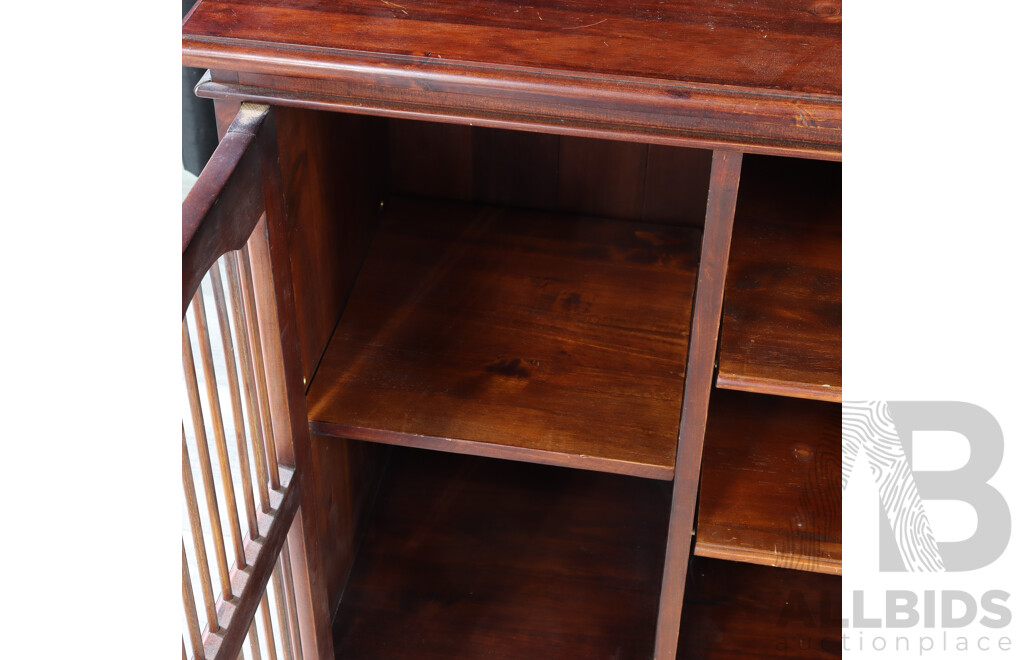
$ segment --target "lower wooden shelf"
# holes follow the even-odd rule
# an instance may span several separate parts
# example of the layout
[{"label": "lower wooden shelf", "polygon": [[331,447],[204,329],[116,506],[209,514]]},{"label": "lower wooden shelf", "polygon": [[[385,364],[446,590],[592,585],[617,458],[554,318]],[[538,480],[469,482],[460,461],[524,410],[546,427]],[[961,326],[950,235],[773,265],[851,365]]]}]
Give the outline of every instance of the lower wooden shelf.
[{"label": "lower wooden shelf", "polygon": [[678,660],[722,660],[780,658],[821,660],[841,657],[841,577],[695,557],[690,567],[677,656]]},{"label": "lower wooden shelf", "polygon": [[837,402],[842,398],[842,249],[841,168],[839,164],[780,158],[750,156],[744,159],[724,300],[717,386],[723,388]]},{"label": "lower wooden shelf", "polygon": [[842,561],[841,472],[840,437],[841,411],[838,404],[716,389],[710,403],[704,450],[695,554],[704,556],[827,573],[841,574]]},{"label": "lower wooden shelf", "polygon": [[396,198],[390,201],[354,289],[310,387],[307,402],[312,432],[347,438],[666,479],[673,477],[692,301],[701,235],[696,229],[476,205]]},{"label": "lower wooden shelf", "polygon": [[412,449],[395,450],[333,626],[338,658],[516,659],[649,659],[652,655],[670,498],[668,483],[623,476]]}]

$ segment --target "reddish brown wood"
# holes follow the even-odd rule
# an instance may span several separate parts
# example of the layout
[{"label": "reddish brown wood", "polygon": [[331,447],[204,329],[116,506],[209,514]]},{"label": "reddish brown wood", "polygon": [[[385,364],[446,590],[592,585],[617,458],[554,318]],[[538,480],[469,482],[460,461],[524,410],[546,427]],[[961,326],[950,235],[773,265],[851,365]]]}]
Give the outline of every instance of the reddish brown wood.
[{"label": "reddish brown wood", "polygon": [[258,514],[260,535],[258,540],[246,539],[247,570],[239,570],[233,566],[231,573],[231,582],[235,597],[230,600],[220,599],[218,603],[218,617],[223,627],[222,634],[216,635],[207,634],[204,640],[206,656],[212,658],[235,658],[239,653],[261,600],[297,510],[302,489],[301,475],[283,469],[282,474],[282,489],[271,494],[273,505],[271,512]]},{"label": "reddish brown wood", "polygon": [[841,412],[837,404],[718,390],[712,396],[705,441],[695,553],[699,555],[795,569],[842,574],[842,547],[840,426]]},{"label": "reddish brown wood", "polygon": [[[347,299],[376,226],[385,182],[385,125],[380,119],[335,115],[283,108],[275,110],[284,198],[284,222],[289,261],[268,264],[276,282],[289,277],[292,283],[278,285],[294,292],[294,321],[281,336],[285,356],[297,346],[301,355],[300,392],[311,379]],[[372,492],[380,473],[379,447],[351,450],[351,445],[339,441],[327,458],[311,439],[311,490],[290,540],[303,638],[309,639],[308,617],[327,616],[336,609],[351,563],[351,548],[338,540],[348,534],[355,534],[365,499],[354,494]],[[322,643],[327,634],[319,627],[314,633]],[[307,558],[313,567],[310,579],[305,579]],[[302,423],[307,424],[302,401]]]},{"label": "reddish brown wood", "polygon": [[649,145],[648,156],[645,169],[645,182],[644,203],[642,219],[648,222],[675,224],[683,224],[700,227],[704,225],[712,158],[712,154],[709,150]]},{"label": "reddish brown wood", "polygon": [[[597,83],[582,81],[578,97],[562,94],[564,81],[557,79],[536,86],[522,85],[524,100],[517,100],[517,115],[504,110],[505,94],[494,100],[474,95],[494,82],[486,79],[468,82],[464,77],[445,77],[444,82],[453,82],[457,88],[440,98],[433,90],[440,84],[432,80],[424,81],[426,92],[416,87],[415,71],[400,72],[381,62],[379,75],[354,85],[267,74],[243,75],[244,83],[213,82],[197,85],[196,95],[206,98],[262,102],[281,106],[479,126],[700,149],[740,149],[747,153],[777,155],[836,161],[841,160],[841,100],[808,99],[781,99],[772,94],[726,92],[722,99],[703,90],[686,89],[661,91],[641,83],[619,82],[610,91]],[[408,88],[412,85],[414,90],[406,94],[430,96],[432,105],[397,103],[386,98],[393,87]],[[817,134],[801,139],[757,137],[744,132],[777,124],[788,128],[777,132]],[[727,114],[754,97],[753,107],[739,117]],[[706,109],[717,103],[726,105],[726,113],[712,114]],[[806,130],[800,127],[807,117],[814,117],[814,130]],[[462,107],[444,102],[450,99],[464,102]],[[611,123],[608,118],[621,116],[628,118]]]},{"label": "reddish brown wood", "polygon": [[285,224],[298,326],[303,382],[310,381],[344,306],[374,231],[384,195],[385,153],[383,147],[386,136],[382,120],[367,117],[343,116],[283,108],[275,110],[284,199],[283,220]]},{"label": "reddish brown wood", "polygon": [[[250,539],[258,537],[257,519],[255,509],[255,498],[248,455],[242,397],[227,305],[219,264],[210,270],[210,280],[214,296],[224,353],[235,433],[235,447],[239,464],[243,496]],[[245,568],[244,560],[236,565],[240,568]]]},{"label": "reddish brown wood", "polygon": [[[183,369],[188,401],[193,424],[203,485],[202,489],[207,508],[207,512],[213,538],[214,551],[221,583],[221,590],[228,598],[232,597],[222,524],[220,517],[217,495],[202,409],[200,401],[199,387],[187,322],[182,322],[183,338]],[[188,462],[187,454],[183,454],[183,464]]]},{"label": "reddish brown wood", "polygon": [[405,120],[387,120],[389,159],[389,186],[392,193],[470,202],[474,200],[473,135],[477,130],[469,126]]},{"label": "reddish brown wood", "polygon": [[219,631],[215,602],[216,598],[211,581],[211,575],[202,527],[196,490],[194,484],[192,470],[183,429],[182,436],[182,481],[192,540],[192,546],[194,551],[199,572],[198,579],[203,597],[207,623],[210,632],[215,633]]},{"label": "reddish brown wood", "polygon": [[198,621],[198,614],[185,550],[184,541],[182,541],[182,560],[181,564],[182,570],[183,604],[185,612],[186,624],[195,660],[203,660],[205,656],[201,632]]},{"label": "reddish brown wood", "polygon": [[364,534],[369,510],[380,485],[380,481],[391,448],[364,442],[331,437],[312,435],[313,460],[321,477],[321,535],[324,560],[324,581],[330,613],[336,612],[340,604],[359,546]]},{"label": "reddish brown wood", "polygon": [[[203,368],[204,382],[206,387],[208,407],[214,432],[214,444],[217,454],[222,487],[227,509],[235,560],[235,564],[241,567],[245,566],[244,550],[242,544],[242,536],[225,432],[221,408],[213,354],[206,314],[204,297],[200,286],[196,292],[192,306]],[[224,360],[233,363],[233,357]]]},{"label": "reddish brown wood", "polygon": [[[291,438],[293,459],[298,475],[310,475],[300,494],[302,525],[304,533],[303,554],[293,553],[296,569],[296,584],[304,656],[312,658],[334,658],[326,593],[323,582],[323,564],[322,541],[317,524],[320,516],[319,476],[312,461],[302,381],[302,367],[297,326],[295,293],[292,285],[286,223],[286,206],[275,115],[268,120],[268,130],[261,134],[261,151],[263,155],[260,183],[266,202],[266,252],[263,256],[270,263],[261,267],[261,274],[273,273],[273,307],[265,302],[261,309],[265,316],[259,320],[267,329],[266,339],[275,343],[268,355],[275,360],[268,368],[273,378],[280,383],[274,390],[273,409],[278,416],[274,424]],[[291,517],[281,537],[294,525]],[[281,548],[278,543],[274,558]]]},{"label": "reddish brown wood", "polygon": [[717,339],[731,235],[742,160],[741,153],[716,151],[713,156],[707,210],[701,250],[701,265],[696,290],[690,335],[691,339],[687,362],[687,382],[678,429],[678,442],[671,514],[660,600],[655,656],[656,660],[667,660],[675,655],[693,525],[708,404],[713,377],[714,347]]},{"label": "reddish brown wood", "polygon": [[[841,3],[824,0],[750,0],[720,5],[694,1],[670,4],[616,0],[599,4],[571,1],[534,7],[509,5],[491,0],[461,6],[414,0],[393,7],[375,0],[356,0],[344,3],[253,0],[238,2],[203,0],[182,26],[186,65],[240,71],[239,82],[275,92],[282,103],[318,97],[323,104],[371,112],[390,111],[471,121],[523,122],[547,130],[575,129],[705,140],[709,143],[838,154],[841,142]],[[244,74],[268,75],[255,85]]]},{"label": "reddish brown wood", "polygon": [[231,306],[237,345],[239,349],[239,367],[242,377],[244,399],[247,414],[249,447],[248,454],[252,459],[256,480],[256,490],[258,494],[260,510],[268,512],[270,504],[268,485],[269,479],[265,461],[263,427],[261,423],[255,372],[249,337],[254,330],[249,327],[249,319],[244,310],[243,295],[242,290],[248,285],[241,281],[239,271],[234,254],[227,256],[224,260],[231,299]]},{"label": "reddish brown wood", "polygon": [[484,658],[645,659],[651,656],[659,577],[668,506],[667,484],[637,478],[397,448],[334,626],[338,658]]},{"label": "reddish brown wood", "polygon": [[[263,341],[256,303],[256,296],[248,245],[234,253],[242,285],[241,289],[244,303],[255,386],[255,395],[252,400],[254,404],[258,401],[259,417],[262,433],[253,434],[257,442],[254,450],[259,452],[256,462],[258,474],[262,480],[265,471],[269,488],[278,489],[278,464],[270,402],[264,353]],[[276,334],[268,333],[267,340],[276,342]],[[262,237],[256,236],[256,243]],[[260,468],[261,463],[265,466],[264,470]],[[250,243],[255,241],[250,237]]]},{"label": "reddish brown wood", "polygon": [[763,658],[822,660],[841,657],[841,577],[832,576],[709,559],[695,558],[691,568],[677,658],[681,660],[731,660]]},{"label": "reddish brown wood", "polygon": [[600,140],[406,120],[388,120],[389,186],[391,193],[498,205],[671,224],[703,225],[711,152],[607,140]]},{"label": "reddish brown wood", "polygon": [[555,135],[534,134],[517,131],[486,129],[474,129],[472,134],[474,202],[534,209],[554,209],[558,197],[559,137]]},{"label": "reddish brown wood", "polygon": [[672,477],[699,232],[689,229],[483,207],[396,199],[390,202],[371,252],[307,397],[311,426],[315,432],[351,438],[610,471],[666,479]]},{"label": "reddish brown wood", "polygon": [[596,140],[566,136],[561,136],[557,173],[558,189],[558,206],[560,210],[590,215],[597,215],[625,219],[640,219],[642,215],[648,146],[636,143],[606,140]]},{"label": "reddish brown wood", "polygon": [[842,395],[842,261],[841,170],[838,165],[773,158],[749,159],[744,174],[745,183],[737,208],[737,222],[727,283],[717,385],[724,388],[840,402]]},{"label": "reddish brown wood", "polygon": [[[255,332],[257,323],[270,328],[266,355],[261,342],[252,341],[257,361],[269,356],[274,362],[266,370],[277,382],[272,403],[269,390],[261,391],[263,420],[285,430],[292,443],[294,463],[303,472],[310,472],[309,445],[295,323],[294,295],[290,280],[280,163],[274,121],[267,108],[244,105],[207,168],[183,206],[183,294],[188,298],[214,260],[226,251],[243,248],[261,215],[266,212],[267,249],[260,253],[260,274],[275,273],[262,296],[262,317],[257,321],[255,298],[249,289],[251,277],[245,252],[240,259],[243,283],[233,258],[226,259],[248,401],[250,428],[254,433],[254,453],[260,478],[262,513],[257,515],[257,535],[250,538],[245,548],[245,570],[233,569],[218,611],[224,634],[207,636],[205,654],[211,656],[236,657],[266,584],[302,499],[304,514],[316,521],[319,510],[317,482],[302,490],[299,475],[288,472],[291,488],[283,477],[278,490],[266,492],[267,477],[258,440],[261,429],[254,404],[255,392],[246,326]],[[298,606],[308,657],[333,657],[318,538],[315,533],[302,544],[311,551],[296,558],[300,574]],[[224,314],[219,277],[214,277],[219,314]],[[242,312],[242,283],[246,288],[248,320]],[[276,421],[264,416],[273,407]],[[268,289],[273,291],[272,304],[267,304]],[[273,345],[278,337],[281,342],[276,351]]]},{"label": "reddish brown wood", "polygon": [[[218,139],[224,138],[230,125],[240,108],[240,101],[225,99],[213,99],[218,135]],[[199,85],[207,84],[214,80],[238,84],[238,76],[236,72],[228,71],[208,71],[202,76]]]},{"label": "reddish brown wood", "polygon": [[269,110],[266,106],[248,104],[237,116],[182,204],[182,279],[183,287],[182,310],[183,316],[202,278],[219,256],[244,244],[263,211],[262,195],[253,194],[253,184],[259,180],[260,154],[249,148]]}]

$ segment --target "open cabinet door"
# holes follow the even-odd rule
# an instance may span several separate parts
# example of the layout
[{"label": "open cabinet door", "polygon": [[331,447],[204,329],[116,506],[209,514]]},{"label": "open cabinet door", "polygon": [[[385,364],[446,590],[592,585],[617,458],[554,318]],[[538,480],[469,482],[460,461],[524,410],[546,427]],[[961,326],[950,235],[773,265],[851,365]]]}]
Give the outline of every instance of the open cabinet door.
[{"label": "open cabinet door", "polygon": [[279,162],[273,114],[268,106],[244,103],[182,207],[183,373],[187,403],[182,428],[182,489],[187,518],[182,540],[183,658],[333,658],[320,549],[313,532],[317,503],[310,465],[310,451],[289,264],[284,245],[284,225]]}]

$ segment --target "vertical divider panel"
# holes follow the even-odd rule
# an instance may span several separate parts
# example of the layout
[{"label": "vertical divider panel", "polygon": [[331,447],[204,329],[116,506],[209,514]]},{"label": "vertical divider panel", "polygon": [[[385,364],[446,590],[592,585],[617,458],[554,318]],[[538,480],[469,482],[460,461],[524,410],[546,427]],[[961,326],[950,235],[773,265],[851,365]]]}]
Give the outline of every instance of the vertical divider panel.
[{"label": "vertical divider panel", "polygon": [[677,448],[670,523],[667,542],[655,645],[655,659],[662,660],[675,658],[678,639],[700,470],[700,466],[721,316],[730,243],[741,169],[742,153],[716,150],[713,155],[699,272],[694,301],[683,403]]}]

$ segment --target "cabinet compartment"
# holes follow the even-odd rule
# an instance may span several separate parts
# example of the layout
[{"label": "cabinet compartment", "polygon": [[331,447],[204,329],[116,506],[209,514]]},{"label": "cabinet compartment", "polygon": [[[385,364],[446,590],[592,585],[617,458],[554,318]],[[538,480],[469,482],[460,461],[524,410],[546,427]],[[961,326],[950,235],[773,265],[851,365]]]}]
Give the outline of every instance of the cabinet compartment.
[{"label": "cabinet compartment", "polygon": [[333,626],[336,654],[345,658],[489,658],[642,659],[651,658],[669,507],[669,484],[647,479],[396,447]]},{"label": "cabinet compartment", "polygon": [[841,500],[840,409],[838,404],[800,399],[719,390],[713,392],[706,431],[695,549],[697,555],[780,567],[837,574],[841,573],[842,559]]},{"label": "cabinet compartment", "polygon": [[511,458],[670,479],[673,471],[684,376],[690,311],[699,250],[699,232],[691,228],[653,225],[474,205],[394,198],[388,204],[359,278],[309,391],[307,401],[312,431],[347,438]]},{"label": "cabinet compartment", "polygon": [[725,292],[717,387],[830,401],[841,401],[842,306],[841,301],[841,164],[771,157],[748,156],[744,160]]},{"label": "cabinet compartment", "polygon": [[695,557],[690,568],[677,655],[678,660],[733,660],[747,658],[764,658],[821,660],[841,657],[841,577]]},{"label": "cabinet compartment", "polygon": [[[317,434],[667,479],[673,476],[692,302],[700,249],[700,208],[707,196],[708,152],[558,136],[404,121],[387,121],[388,162],[374,234],[336,326],[321,355],[306,398],[312,429]],[[675,171],[677,184],[665,173]]]}]

